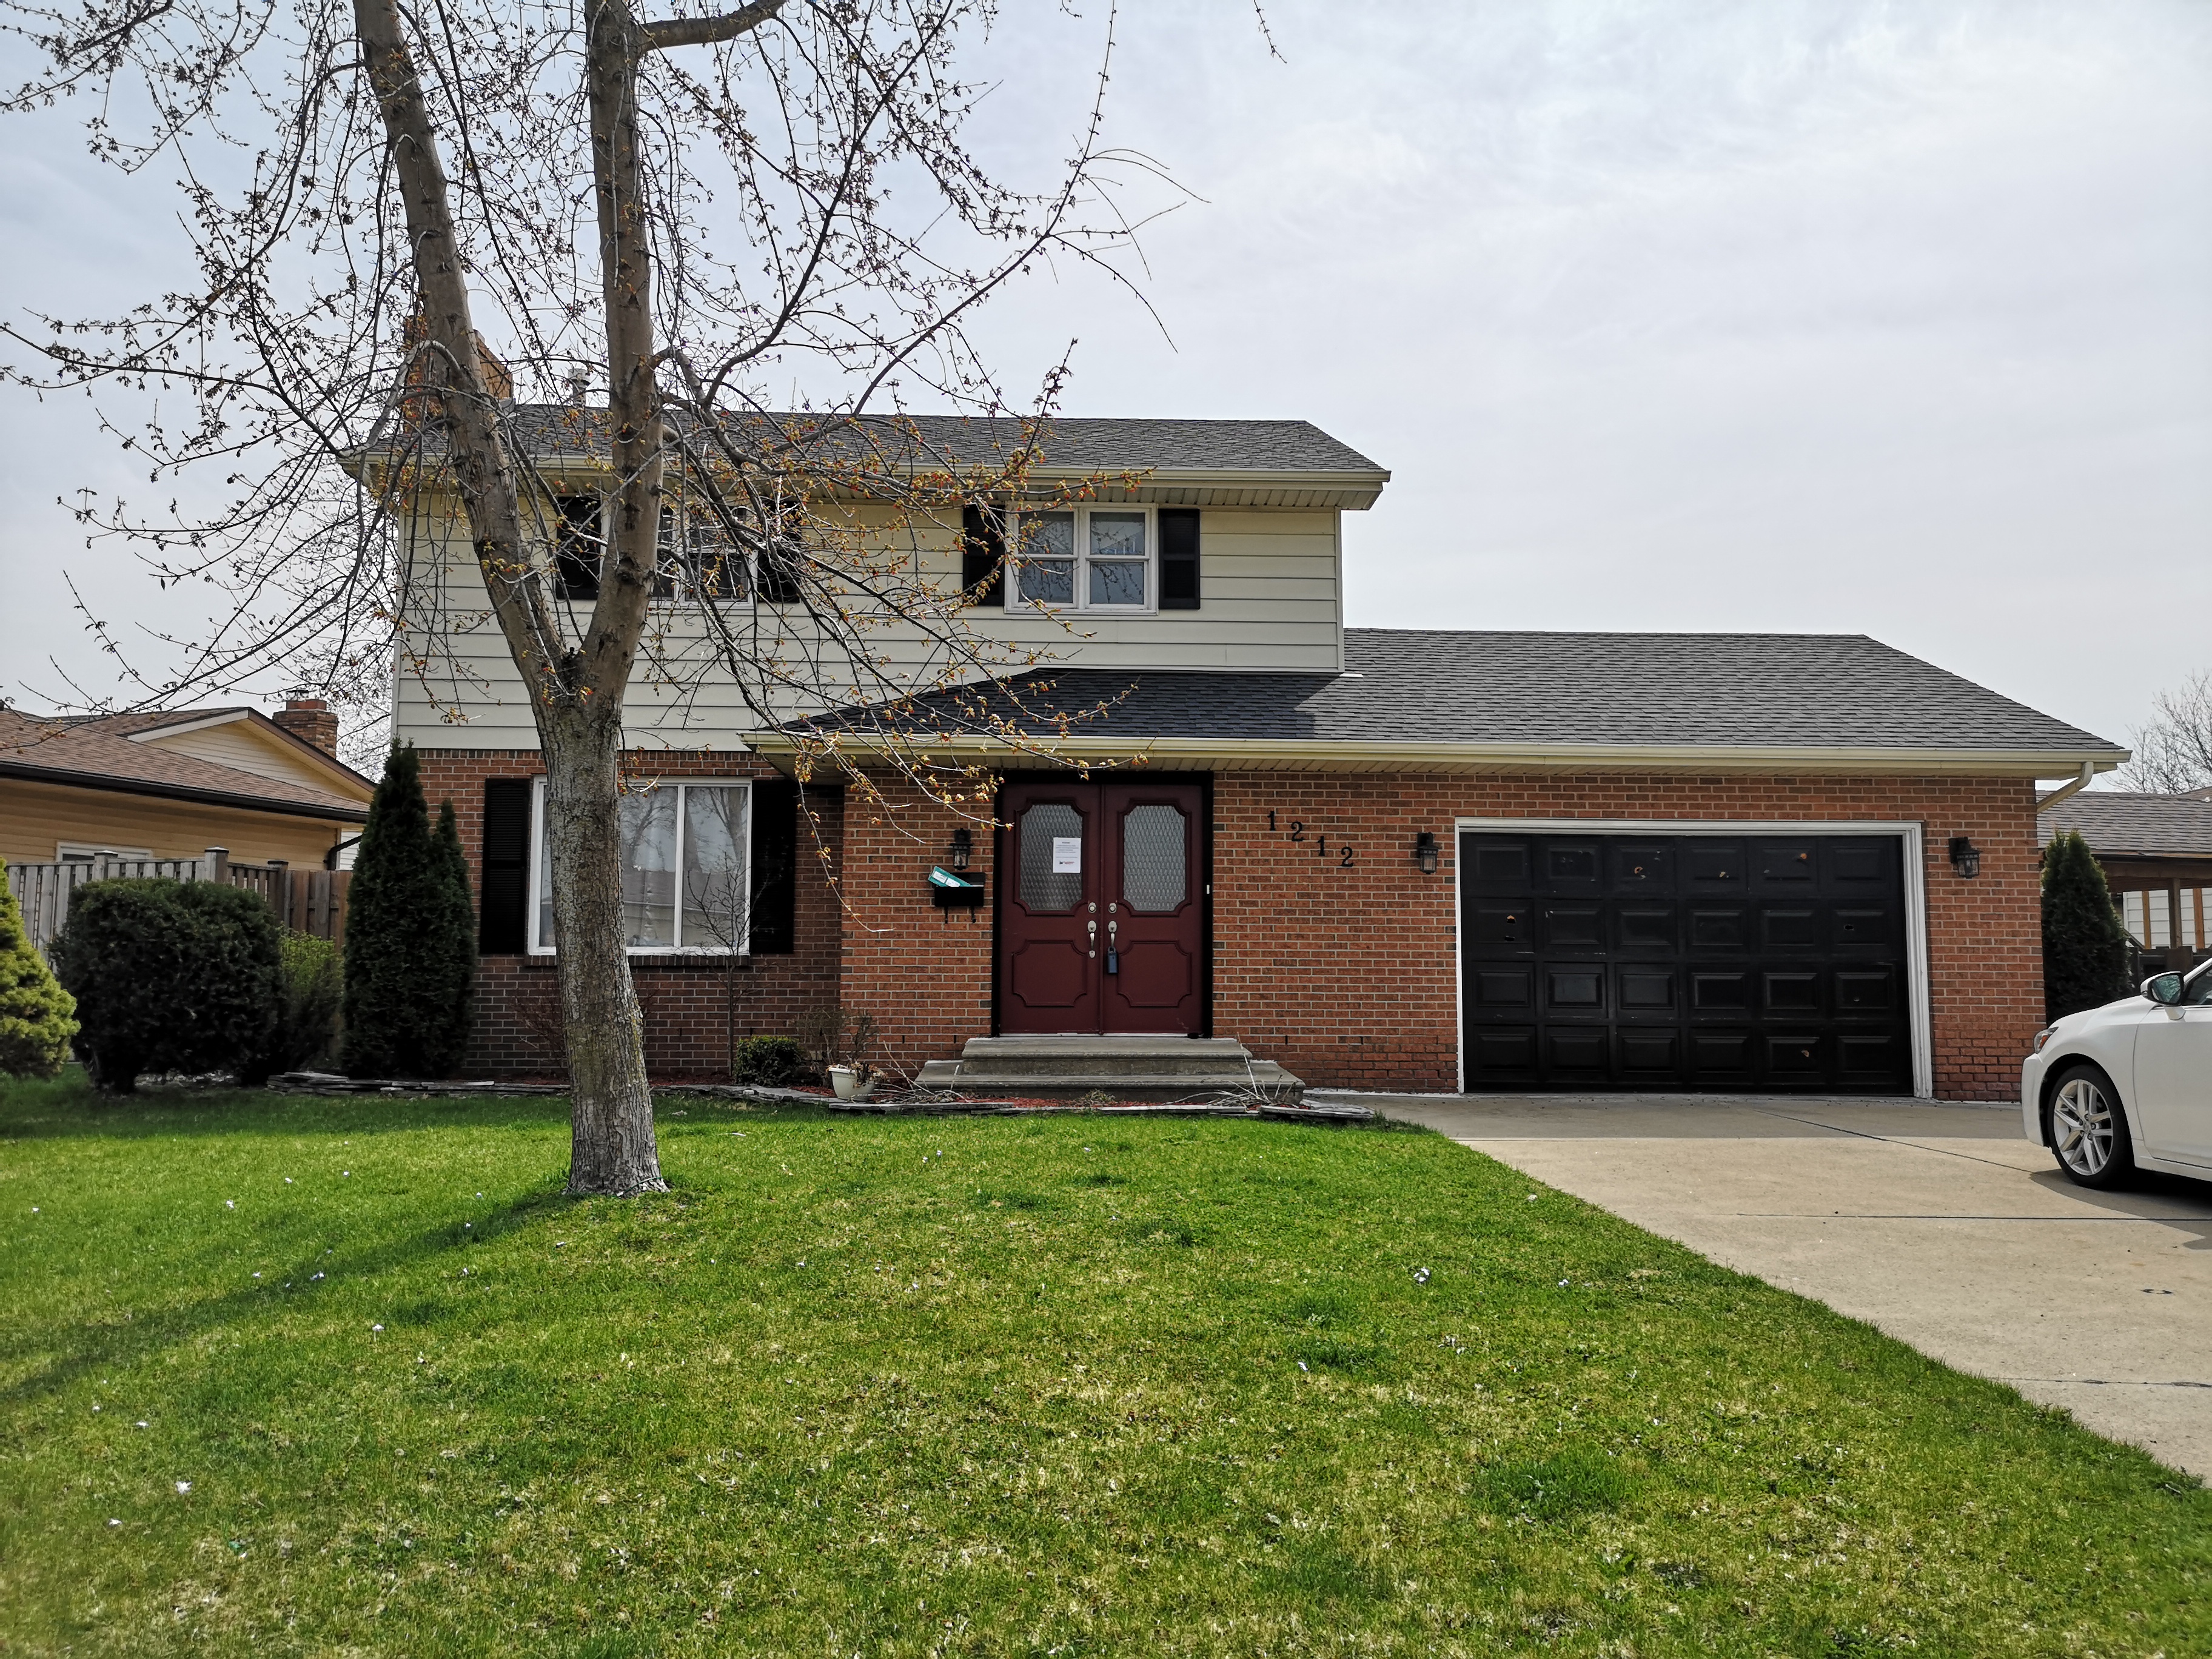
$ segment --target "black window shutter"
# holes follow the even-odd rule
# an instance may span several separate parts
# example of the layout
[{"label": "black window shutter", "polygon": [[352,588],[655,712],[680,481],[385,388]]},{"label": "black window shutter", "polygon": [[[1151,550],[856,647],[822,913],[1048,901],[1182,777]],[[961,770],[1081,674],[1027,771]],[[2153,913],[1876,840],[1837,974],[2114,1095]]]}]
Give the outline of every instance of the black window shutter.
[{"label": "black window shutter", "polygon": [[1005,542],[1003,517],[994,507],[972,505],[963,509],[963,587],[975,592],[977,605],[1003,607]]},{"label": "black window shutter", "polygon": [[751,795],[751,904],[749,948],[754,955],[791,954],[795,947],[798,785],[786,780],[755,781]]},{"label": "black window shutter", "polygon": [[1196,610],[1200,608],[1200,513],[1198,509],[1162,507],[1158,514],[1160,546],[1159,608],[1163,610]]},{"label": "black window shutter", "polygon": [[502,778],[486,781],[483,825],[479,954],[487,956],[521,954],[526,950],[527,890],[533,779]]}]

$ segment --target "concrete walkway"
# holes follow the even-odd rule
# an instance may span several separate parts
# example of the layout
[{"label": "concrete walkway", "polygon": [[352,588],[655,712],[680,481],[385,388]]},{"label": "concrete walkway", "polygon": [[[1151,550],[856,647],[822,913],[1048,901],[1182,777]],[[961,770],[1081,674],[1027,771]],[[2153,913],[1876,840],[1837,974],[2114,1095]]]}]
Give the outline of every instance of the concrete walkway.
[{"label": "concrete walkway", "polygon": [[2018,1109],[1894,1101],[1695,1097],[1355,1097],[1383,1115],[1420,1123],[1720,1262],[1864,1320],[1953,1367],[2008,1383],[2035,1401],[2066,1408],[2093,1431],[2141,1446],[2168,1465],[2212,1478],[2212,1184],[2150,1176],[2121,1194],[2094,1194],[2064,1181],[2046,1151],[2022,1139]]}]

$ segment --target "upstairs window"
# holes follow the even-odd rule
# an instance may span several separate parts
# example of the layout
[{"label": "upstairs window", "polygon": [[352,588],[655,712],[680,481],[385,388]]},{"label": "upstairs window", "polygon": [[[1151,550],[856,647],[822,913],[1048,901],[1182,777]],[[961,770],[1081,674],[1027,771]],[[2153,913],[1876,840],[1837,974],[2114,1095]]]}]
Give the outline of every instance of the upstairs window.
[{"label": "upstairs window", "polygon": [[[748,602],[757,591],[747,556],[729,536],[726,526],[712,511],[686,511],[673,506],[662,508],[654,596],[680,601]],[[590,602],[599,599],[607,543],[605,498],[597,495],[553,497],[558,517],[554,527],[553,570],[557,597],[567,600]]]},{"label": "upstairs window", "polygon": [[1011,516],[1015,603],[1085,611],[1145,612],[1158,608],[1157,552],[1154,510],[1143,506],[1018,512]]}]

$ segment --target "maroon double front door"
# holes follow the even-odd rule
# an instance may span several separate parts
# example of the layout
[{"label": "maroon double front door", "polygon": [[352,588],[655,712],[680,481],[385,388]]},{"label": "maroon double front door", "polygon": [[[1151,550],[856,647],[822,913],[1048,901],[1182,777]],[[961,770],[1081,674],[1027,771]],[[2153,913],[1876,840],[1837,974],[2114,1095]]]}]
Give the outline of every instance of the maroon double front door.
[{"label": "maroon double front door", "polygon": [[1000,798],[998,1028],[1004,1033],[1200,1033],[1206,1012],[1206,862],[1203,788],[1194,783],[1018,781],[1006,783]]}]

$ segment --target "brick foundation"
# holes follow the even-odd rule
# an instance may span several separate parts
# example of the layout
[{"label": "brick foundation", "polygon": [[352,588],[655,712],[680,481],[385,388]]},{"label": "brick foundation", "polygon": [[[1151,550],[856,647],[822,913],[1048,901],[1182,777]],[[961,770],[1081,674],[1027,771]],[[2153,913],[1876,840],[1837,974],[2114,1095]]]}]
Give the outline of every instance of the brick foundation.
[{"label": "brick foundation", "polygon": [[[1457,1044],[1451,830],[1459,817],[1676,821],[1916,822],[1922,825],[1936,1091],[1945,1098],[2005,1100],[2016,1091],[2019,1061],[2043,1017],[2034,786],[2027,780],[1860,777],[1504,776],[1231,772],[1214,780],[1214,1027],[1316,1085],[1429,1091],[1457,1086]],[[834,1001],[878,1018],[883,1063],[908,1072],[992,1030],[991,913],[943,912],[931,905],[926,876],[962,820],[902,781],[885,781],[879,799],[855,795],[823,821],[845,903],[803,848],[795,955],[758,958],[739,974],[745,1030],[787,1030],[800,1011]],[[660,1078],[714,1075],[725,1049],[720,963],[647,960],[635,969],[647,1008],[648,1064]],[[473,1069],[487,1076],[543,1072],[556,1066],[549,962],[507,957],[485,961]],[[485,777],[534,774],[535,751],[424,750],[424,784],[432,801],[452,795],[473,857]],[[653,756],[637,763],[655,776],[766,775],[751,757]],[[1980,876],[1962,881],[1947,864],[1948,838],[1963,833],[1982,850]],[[1416,835],[1435,833],[1444,856],[1437,874],[1422,876],[1410,856]],[[976,833],[973,868],[998,887],[989,834]],[[1291,819],[1307,825],[1306,841],[1286,839]]]}]

